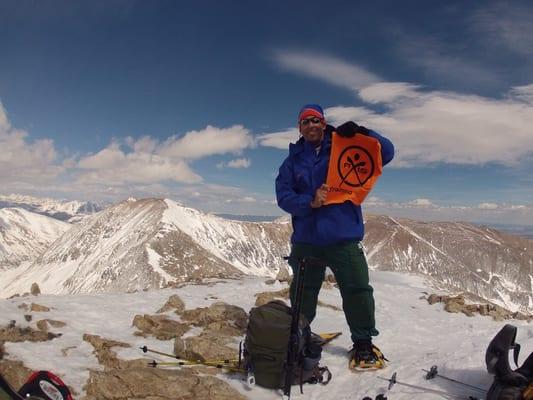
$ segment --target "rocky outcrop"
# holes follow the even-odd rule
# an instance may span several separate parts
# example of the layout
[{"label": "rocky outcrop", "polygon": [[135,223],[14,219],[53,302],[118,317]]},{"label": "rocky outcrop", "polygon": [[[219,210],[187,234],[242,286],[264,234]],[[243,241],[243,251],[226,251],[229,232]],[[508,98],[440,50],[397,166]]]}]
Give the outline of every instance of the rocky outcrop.
[{"label": "rocky outcrop", "polygon": [[184,303],[179,296],[175,294],[175,295],[170,296],[166,303],[163,306],[163,307],[156,312],[157,314],[166,312],[174,309],[176,314],[181,314],[185,309],[185,305]]},{"label": "rocky outcrop", "polygon": [[246,398],[224,382],[212,376],[198,373],[195,369],[185,368],[165,370],[148,367],[146,359],[126,360],[120,360],[111,348],[116,347],[128,348],[130,344],[102,338],[96,335],[84,334],[83,339],[92,345],[99,363],[105,367],[104,371],[90,371],[89,379],[85,387],[86,393],[84,400],[139,400],[143,399],[158,400],[187,400],[192,399],[235,400],[245,399]]},{"label": "rocky outcrop", "polygon": [[35,312],[49,312],[51,309],[49,307],[35,303],[31,303],[30,307],[30,311]]},{"label": "rocky outcrop", "polygon": [[145,367],[122,370],[117,369],[103,372],[91,371],[86,388],[87,395],[84,400],[139,400],[143,399],[156,400],[188,400],[199,399],[222,400],[245,400],[246,398],[226,383],[212,376],[199,375],[196,371],[186,368],[175,370],[165,370]]},{"label": "rocky outcrop", "polygon": [[291,276],[287,267],[283,266],[281,266],[275,278],[277,280],[280,282],[289,282],[292,280],[292,276]]},{"label": "rocky outcrop", "polygon": [[42,331],[47,332],[49,328],[48,327],[49,325],[55,328],[60,328],[66,326],[66,323],[59,321],[48,319],[44,319],[36,322],[36,325],[38,329]]},{"label": "rocky outcrop", "polygon": [[240,307],[227,304],[223,302],[216,302],[209,307],[199,308],[182,312],[181,317],[183,320],[188,321],[192,324],[203,328],[207,331],[212,331],[220,335],[231,336],[239,335],[244,333],[246,329],[248,321],[247,313]]},{"label": "rocky outcrop", "polygon": [[129,344],[112,340],[101,338],[99,335],[83,334],[83,340],[91,344],[94,348],[94,353],[99,363],[107,369],[123,369],[139,367],[146,367],[146,359],[122,360],[118,358],[116,353],[110,348],[115,347],[120,347],[127,348],[131,347]]},{"label": "rocky outcrop", "polygon": [[247,314],[242,308],[222,302],[217,302],[208,307],[198,308],[191,310],[182,311],[181,318],[198,327],[204,328],[200,335],[183,338],[176,338],[174,344],[174,353],[182,358],[194,360],[209,360],[232,359],[236,357],[238,352],[235,345],[236,343],[234,337],[243,335],[246,329],[248,320]]},{"label": "rocky outcrop", "polygon": [[9,325],[4,327],[0,327],[0,342],[25,342],[23,341],[39,342],[51,340],[62,335],[40,330],[35,330],[30,327],[18,327],[13,323]]},{"label": "rocky outcrop", "polygon": [[32,283],[30,291],[31,295],[36,296],[40,295],[41,293],[40,289],[38,284],[34,282],[35,283]]},{"label": "rocky outcrop", "polygon": [[33,371],[25,366],[21,361],[17,361],[2,359],[0,354],[1,363],[0,361],[0,373],[9,383],[13,388],[20,388],[26,381]]},{"label": "rocky outcrop", "polygon": [[184,339],[179,338],[175,339],[174,346],[174,354],[183,359],[204,361],[209,360],[220,360],[233,359],[238,356],[238,351],[235,347],[230,347],[227,345],[235,342],[231,337],[218,335],[211,333],[204,333],[199,336],[188,337]]},{"label": "rocky outcrop", "polygon": [[145,337],[149,335],[153,335],[160,340],[168,340],[180,337],[189,330],[190,326],[187,324],[181,323],[162,315],[146,315],[136,315],[132,323],[139,331],[133,333],[137,336],[141,336]]},{"label": "rocky outcrop", "polygon": [[270,291],[256,294],[257,300],[256,298],[255,306],[260,306],[265,304],[271,301],[281,299],[288,299],[289,297],[289,288],[286,288],[279,291],[272,292]]},{"label": "rocky outcrop", "polygon": [[470,317],[477,315],[491,316],[496,321],[501,321],[510,319],[527,320],[529,321],[533,318],[518,312],[511,312],[497,305],[488,303],[482,304],[467,304],[466,300],[463,295],[453,296],[432,294],[426,298],[429,304],[444,303],[444,310],[451,313],[462,313]]}]

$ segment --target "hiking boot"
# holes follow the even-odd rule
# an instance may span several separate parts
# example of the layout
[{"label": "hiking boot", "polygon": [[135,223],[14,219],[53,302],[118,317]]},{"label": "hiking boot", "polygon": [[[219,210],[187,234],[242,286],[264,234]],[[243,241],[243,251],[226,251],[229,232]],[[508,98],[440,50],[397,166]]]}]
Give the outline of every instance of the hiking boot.
[{"label": "hiking boot", "polygon": [[384,368],[386,359],[378,348],[372,344],[371,340],[361,340],[355,342],[349,353],[350,357],[349,368],[353,370],[375,370]]}]

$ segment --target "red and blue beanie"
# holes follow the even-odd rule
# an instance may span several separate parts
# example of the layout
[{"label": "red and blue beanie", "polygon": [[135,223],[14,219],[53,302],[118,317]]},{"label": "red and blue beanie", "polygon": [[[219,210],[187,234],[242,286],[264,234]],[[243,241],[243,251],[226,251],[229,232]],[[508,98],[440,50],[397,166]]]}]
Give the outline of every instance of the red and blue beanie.
[{"label": "red and blue beanie", "polygon": [[298,121],[300,121],[308,117],[313,117],[311,116],[317,117],[323,120],[325,120],[324,114],[323,110],[321,106],[317,104],[308,104],[304,106],[303,106],[299,113],[298,117]]}]

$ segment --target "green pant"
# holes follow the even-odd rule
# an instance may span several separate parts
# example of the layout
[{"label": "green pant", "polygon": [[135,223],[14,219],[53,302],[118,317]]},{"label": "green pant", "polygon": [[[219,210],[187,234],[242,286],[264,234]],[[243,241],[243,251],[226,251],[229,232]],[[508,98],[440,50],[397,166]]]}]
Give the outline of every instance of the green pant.
[{"label": "green pant", "polygon": [[[334,274],[339,287],[343,303],[343,308],[347,322],[350,328],[352,340],[366,339],[379,334],[375,327],[375,308],[373,294],[373,289],[369,284],[368,265],[360,242],[349,242],[340,244],[321,246],[306,244],[293,244],[289,263],[296,277],[299,260],[305,257],[314,257],[311,261],[306,263],[302,304],[301,309],[302,314],[311,322],[315,318],[318,297],[325,275],[325,267],[329,267]],[[291,286],[291,303],[295,302],[295,278]],[[318,264],[314,259],[318,259],[322,261]]]}]

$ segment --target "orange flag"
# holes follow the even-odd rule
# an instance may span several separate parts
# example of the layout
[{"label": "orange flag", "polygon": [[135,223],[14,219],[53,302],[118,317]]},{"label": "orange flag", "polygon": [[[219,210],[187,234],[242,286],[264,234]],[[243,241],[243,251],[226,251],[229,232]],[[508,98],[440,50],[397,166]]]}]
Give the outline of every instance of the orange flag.
[{"label": "orange flag", "polygon": [[324,204],[331,204],[342,203],[348,200],[357,205],[361,204],[372,189],[382,172],[381,144],[375,138],[360,134],[356,134],[354,137],[348,138],[341,137],[337,133],[333,133],[331,152],[326,183],[330,187]]}]

